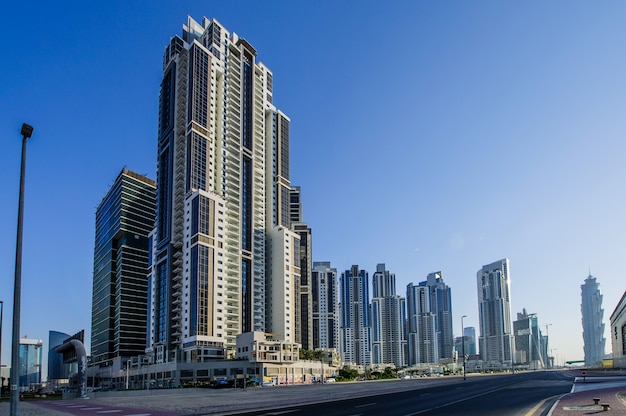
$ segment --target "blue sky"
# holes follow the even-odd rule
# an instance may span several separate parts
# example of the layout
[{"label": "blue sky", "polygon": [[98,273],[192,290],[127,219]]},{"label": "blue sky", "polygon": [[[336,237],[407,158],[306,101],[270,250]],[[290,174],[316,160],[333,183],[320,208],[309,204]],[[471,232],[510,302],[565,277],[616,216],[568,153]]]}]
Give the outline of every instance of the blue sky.
[{"label": "blue sky", "polygon": [[441,270],[452,291],[455,333],[460,333],[460,315],[467,315],[465,325],[478,327],[476,273],[483,265],[508,256],[511,262],[513,315],[525,308],[538,315],[543,330],[548,323],[551,345],[558,359],[583,359],[579,289],[590,270],[602,286],[606,322],[626,288],[626,199],[625,126],[626,100],[626,3],[614,1],[599,3],[572,1],[537,2],[453,1],[358,2],[218,1],[49,2],[29,1],[4,5],[0,22],[4,54],[0,62],[0,181],[0,300],[4,301],[2,364],[10,360],[11,316],[22,121],[36,128],[28,144],[22,289],[22,335],[47,340],[49,329],[71,333],[90,328],[95,209],[123,166],[155,178],[158,98],[163,49],[171,37],[179,33],[187,18],[213,17],[251,43],[274,74],[274,103],[291,118],[291,182],[302,187],[305,220],[312,226],[314,261],[330,261],[340,272],[356,264],[372,273],[379,262],[396,274],[398,290],[403,294],[407,283],[423,281],[428,273]]}]

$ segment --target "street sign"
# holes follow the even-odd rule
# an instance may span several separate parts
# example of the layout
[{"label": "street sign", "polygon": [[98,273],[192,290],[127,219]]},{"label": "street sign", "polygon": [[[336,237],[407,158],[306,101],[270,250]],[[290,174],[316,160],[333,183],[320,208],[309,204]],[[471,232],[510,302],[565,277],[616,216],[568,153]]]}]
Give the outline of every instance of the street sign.
[{"label": "street sign", "polygon": [[582,370],[581,372],[581,376],[585,377],[587,374],[586,370]]}]

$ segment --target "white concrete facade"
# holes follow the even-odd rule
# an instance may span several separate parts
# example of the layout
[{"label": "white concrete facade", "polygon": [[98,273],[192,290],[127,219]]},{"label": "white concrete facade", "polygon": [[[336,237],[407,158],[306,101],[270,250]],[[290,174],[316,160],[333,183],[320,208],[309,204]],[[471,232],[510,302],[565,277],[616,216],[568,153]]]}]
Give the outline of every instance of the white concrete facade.
[{"label": "white concrete facade", "polygon": [[626,368],[626,291],[610,316],[610,329],[613,357],[613,367],[624,369]]},{"label": "white concrete facade", "polygon": [[[249,42],[230,32],[216,20],[204,18],[200,23],[189,17],[181,37],[174,36],[165,49],[160,99],[157,168],[157,216],[153,238],[150,276],[150,326],[146,352],[154,357],[154,362],[193,361],[234,356],[237,335],[244,332],[265,331],[270,314],[274,326],[285,332],[292,331],[277,321],[277,315],[265,308],[274,303],[267,299],[268,271],[289,258],[273,242],[269,253],[267,237],[275,227],[282,225],[283,208],[289,197],[289,118],[273,105],[273,73],[257,59],[257,51]],[[295,268],[289,271],[290,280],[296,272]]]}]

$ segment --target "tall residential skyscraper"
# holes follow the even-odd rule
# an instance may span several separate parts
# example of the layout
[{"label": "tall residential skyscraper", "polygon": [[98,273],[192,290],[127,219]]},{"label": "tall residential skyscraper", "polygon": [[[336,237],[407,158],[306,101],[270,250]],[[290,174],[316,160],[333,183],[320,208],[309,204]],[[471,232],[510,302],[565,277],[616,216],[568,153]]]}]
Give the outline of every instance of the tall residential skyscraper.
[{"label": "tall residential skyscraper", "polygon": [[341,353],[343,361],[360,365],[371,365],[371,324],[369,302],[369,276],[367,271],[359,269],[358,265],[353,265],[350,269],[343,272],[340,279],[341,293],[341,300],[340,304],[341,314],[341,328],[342,336],[341,345],[342,349]]},{"label": "tall residential skyscraper", "polygon": [[372,278],[373,295],[371,308],[372,328],[371,334],[372,344],[372,364],[394,364],[399,368],[407,366],[407,342],[405,337],[406,329],[406,299],[396,294],[395,274],[391,273],[385,268],[385,264],[378,264],[377,269]]},{"label": "tall residential skyscraper", "polygon": [[436,329],[436,314],[432,312],[431,303],[430,288],[427,286],[415,285],[410,282],[407,286],[407,293],[406,298],[407,302],[408,334],[409,365],[425,363],[437,363],[439,356],[438,339]]},{"label": "tall residential skyscraper", "polygon": [[146,348],[147,296],[147,273],[149,253],[149,234],[154,226],[155,214],[155,182],[124,167],[96,210],[91,331],[91,355],[95,363],[118,357],[126,358],[144,353]]},{"label": "tall residential skyscraper", "polygon": [[477,281],[479,312],[480,333],[479,342],[479,352],[483,361],[489,366],[508,366],[512,365],[514,354],[511,313],[509,259],[503,259],[484,266],[477,273]]},{"label": "tall residential skyscraper", "polygon": [[[189,17],[180,37],[175,35],[165,49],[160,97],[157,166],[157,213],[151,274],[151,309],[148,353],[153,353],[156,362],[173,361],[198,361],[224,357],[224,350],[234,354],[237,333],[279,328],[286,341],[292,341],[295,333],[295,286],[300,270],[297,235],[290,230],[290,194],[289,161],[290,119],[272,104],[273,88],[273,73],[257,59],[257,51],[249,42],[230,32],[216,20],[204,18],[200,24]],[[266,310],[275,306],[283,310],[283,315]],[[276,296],[291,296],[273,299],[268,298],[270,292]]]},{"label": "tall residential skyscraper", "polygon": [[605,327],[603,320],[604,311],[602,308],[602,301],[603,297],[600,292],[599,287],[595,277],[589,275],[581,286],[582,303],[581,304],[585,365],[591,367],[601,365],[605,351],[605,339],[604,335]]},{"label": "tall residential skyscraper", "polygon": [[435,315],[435,331],[437,336],[438,352],[438,358],[443,359],[453,359],[454,342],[452,312],[451,290],[444,281],[442,271],[432,273],[428,274],[426,281],[420,282],[420,286],[428,286],[430,294],[430,304],[431,310]]},{"label": "tall residential skyscraper", "polygon": [[336,268],[332,268],[330,262],[314,262],[311,281],[312,293],[312,340],[314,349],[329,349],[333,348],[340,352],[339,321],[339,304],[337,274]]}]

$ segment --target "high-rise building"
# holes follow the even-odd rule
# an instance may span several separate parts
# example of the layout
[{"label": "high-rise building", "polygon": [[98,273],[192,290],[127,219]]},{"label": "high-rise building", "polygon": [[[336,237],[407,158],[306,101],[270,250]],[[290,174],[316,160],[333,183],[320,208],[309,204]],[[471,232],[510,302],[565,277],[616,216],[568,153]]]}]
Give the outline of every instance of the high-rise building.
[{"label": "high-rise building", "polygon": [[126,358],[144,353],[146,347],[147,297],[147,274],[149,251],[148,236],[154,226],[155,212],[155,182],[124,167],[96,210],[93,282],[92,303],[91,356],[95,363],[118,357]]},{"label": "high-rise building", "polygon": [[604,335],[605,327],[603,320],[604,311],[602,307],[602,301],[603,297],[600,292],[599,287],[595,277],[589,275],[581,286],[581,291],[582,301],[581,305],[584,347],[584,355],[585,365],[589,367],[600,366],[602,363],[605,351],[605,339]]},{"label": "high-rise building", "polygon": [[312,340],[314,349],[335,349],[340,352],[339,321],[339,304],[337,274],[336,268],[332,268],[330,262],[314,262],[313,266],[311,282],[312,306]]},{"label": "high-rise building", "polygon": [[340,282],[341,290],[341,299],[340,303],[341,315],[341,353],[343,361],[360,365],[371,365],[371,323],[369,303],[369,276],[367,271],[359,269],[358,265],[353,265],[350,269],[341,274]]},{"label": "high-rise building", "polygon": [[528,314],[525,307],[522,312],[517,314],[517,320],[513,322],[514,337],[515,345],[515,364],[527,365],[531,369],[538,369],[546,367],[546,356],[543,355],[542,336],[539,326],[537,317],[535,313]]},{"label": "high-rise building", "polygon": [[480,329],[479,346],[479,352],[486,366],[503,367],[512,366],[514,357],[514,350],[511,315],[510,282],[509,259],[503,259],[484,266],[477,273],[477,281]]},{"label": "high-rise building", "polygon": [[25,391],[39,388],[42,380],[42,367],[43,345],[43,341],[39,340],[24,338],[20,338],[19,343],[19,367],[18,371],[19,379],[19,391]]},{"label": "high-rise building", "polygon": [[296,321],[295,342],[301,344],[302,348],[309,350],[313,349],[313,337],[312,333],[313,329],[311,286],[312,273],[312,231],[303,220],[302,211],[302,204],[300,196],[300,187],[292,187],[290,191],[290,214],[291,230],[299,236],[300,276],[295,285],[296,295]]},{"label": "high-rise building", "polygon": [[415,285],[410,282],[407,286],[407,292],[406,296],[407,306],[409,365],[412,365],[425,363],[434,364],[438,363],[439,356],[438,339],[436,329],[436,314],[432,311],[431,302],[430,290],[429,286]]},{"label": "high-rise building", "polygon": [[372,364],[394,364],[399,368],[407,366],[407,342],[405,337],[406,329],[406,302],[404,297],[400,297],[396,293],[395,274],[391,273],[385,268],[385,264],[378,264],[372,279],[372,295],[371,314]]},{"label": "high-rise building", "polygon": [[[257,59],[257,51],[249,42],[230,32],[216,20],[204,18],[200,24],[189,17],[181,36],[174,36],[165,49],[160,97],[157,166],[157,214],[154,238],[153,260],[150,275],[151,304],[148,354],[152,354],[156,362],[179,361],[202,361],[234,354],[237,334],[278,327],[287,342],[295,337],[295,288],[300,271],[298,235],[290,230],[289,118],[272,104],[273,88],[273,73]],[[279,315],[266,308],[281,308],[283,322],[278,322]],[[291,298],[270,298],[270,292],[275,296],[282,294]]]},{"label": "high-rise building", "polygon": [[438,353],[438,358],[443,359],[453,359],[453,354],[454,342],[452,312],[451,290],[444,281],[442,271],[432,273],[428,274],[426,281],[420,282],[420,286],[428,286],[430,294],[430,304],[431,310],[435,315],[435,329],[437,337]]}]

